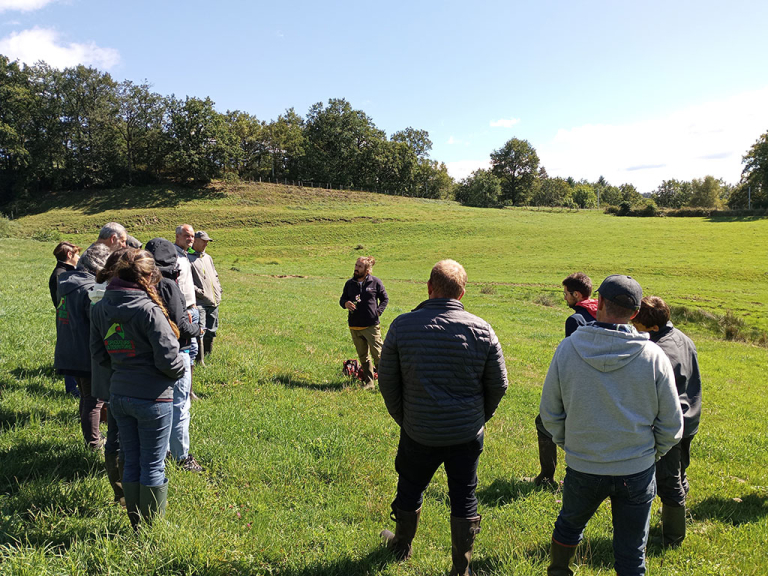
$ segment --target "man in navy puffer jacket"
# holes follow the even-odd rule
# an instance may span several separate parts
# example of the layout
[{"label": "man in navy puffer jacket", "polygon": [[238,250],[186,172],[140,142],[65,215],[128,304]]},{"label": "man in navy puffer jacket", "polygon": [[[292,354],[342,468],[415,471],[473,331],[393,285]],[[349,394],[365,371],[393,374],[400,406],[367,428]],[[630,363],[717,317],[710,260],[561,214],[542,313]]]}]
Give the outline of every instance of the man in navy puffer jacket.
[{"label": "man in navy puffer jacket", "polygon": [[392,504],[392,515],[396,522],[396,533],[385,530],[381,535],[398,560],[410,557],[421,508],[423,493],[440,464],[445,466],[451,504],[452,566],[451,575],[470,575],[469,567],[475,535],[479,532],[481,516],[477,514],[477,468],[483,445],[485,423],[492,417],[507,388],[507,374],[501,346],[491,326],[480,318],[465,311],[460,301],[465,292],[467,276],[463,266],[452,260],[444,260],[435,264],[427,285],[429,298],[411,312],[401,315],[392,322],[384,343],[379,368],[379,387],[390,414],[401,428],[395,467],[399,475],[396,498]]}]

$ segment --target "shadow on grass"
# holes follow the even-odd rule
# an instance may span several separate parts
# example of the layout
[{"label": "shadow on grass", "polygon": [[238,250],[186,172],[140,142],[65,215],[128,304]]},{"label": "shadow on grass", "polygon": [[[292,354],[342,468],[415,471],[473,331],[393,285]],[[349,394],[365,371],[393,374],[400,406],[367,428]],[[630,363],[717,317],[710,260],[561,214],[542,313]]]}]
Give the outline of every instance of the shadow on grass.
[{"label": "shadow on grass", "polygon": [[[281,568],[278,572],[285,576],[343,576],[368,575],[381,571],[389,564],[396,561],[390,552],[384,547],[378,547],[359,559],[341,558],[326,562],[320,562],[299,568]],[[256,567],[246,561],[229,563],[234,573],[252,576],[264,574],[263,568]]]},{"label": "shadow on grass", "polygon": [[715,520],[737,526],[757,521],[768,516],[768,494],[760,494],[753,493],[740,497],[737,502],[734,498],[710,497],[694,505],[690,511],[695,520]]},{"label": "shadow on grass", "polygon": [[86,214],[91,215],[113,210],[149,208],[175,208],[186,202],[203,199],[218,199],[226,197],[226,193],[213,187],[188,187],[177,185],[156,185],[150,186],[98,190],[94,189],[54,192],[32,204],[21,206],[19,210],[19,216],[39,214],[55,209],[68,208],[79,210]]},{"label": "shadow on grass", "polygon": [[288,373],[282,373],[271,376],[271,381],[282,385],[289,388],[303,388],[312,390],[329,391],[340,391],[353,385],[353,382],[347,377],[340,377],[334,381],[321,383],[311,381],[297,375]]},{"label": "shadow on grass", "polygon": [[[597,569],[607,570],[609,573],[613,573],[614,565],[614,560],[612,539],[604,536],[598,536],[596,537],[584,538],[577,548],[574,560],[574,565],[585,565]],[[525,556],[530,559],[548,565],[550,558],[550,542],[549,540],[539,545],[530,547],[526,550]]]},{"label": "shadow on grass", "polygon": [[0,491],[10,494],[17,492],[24,484],[41,480],[49,482],[70,481],[90,475],[101,474],[103,457],[97,453],[86,452],[83,447],[64,441],[55,443],[48,441],[21,441],[6,450],[0,451],[0,460],[2,467],[0,474]]},{"label": "shadow on grass", "polygon": [[[56,373],[55,369],[51,366],[47,366],[34,369],[16,368],[10,371],[14,379],[0,382],[0,389],[5,388],[16,388],[21,389],[27,394],[31,394],[48,397],[59,397],[64,396],[75,399],[72,395],[66,392],[64,382],[64,377]],[[54,388],[45,385],[34,381],[29,382],[29,378],[42,377],[52,380],[56,383]]]},{"label": "shadow on grass", "polygon": [[495,479],[489,486],[479,489],[476,494],[479,501],[486,506],[500,506],[528,496],[533,492],[549,490],[545,488],[536,487],[531,480],[518,479],[514,478],[510,480],[505,480]]}]

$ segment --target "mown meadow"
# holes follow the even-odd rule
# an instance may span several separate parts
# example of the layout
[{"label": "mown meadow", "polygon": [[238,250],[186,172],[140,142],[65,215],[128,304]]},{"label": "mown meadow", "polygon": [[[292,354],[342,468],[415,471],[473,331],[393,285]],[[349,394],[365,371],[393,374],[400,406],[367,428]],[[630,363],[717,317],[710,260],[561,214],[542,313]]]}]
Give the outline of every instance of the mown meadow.
[{"label": "mown meadow", "polygon": [[[483,524],[475,546],[474,570],[487,576],[545,574],[550,535],[560,504],[560,493],[535,489],[526,478],[537,473],[535,418],[543,379],[567,315],[559,281],[574,270],[586,271],[596,283],[614,271],[635,276],[648,294],[660,295],[675,307],[678,324],[697,343],[703,376],[704,402],[701,430],[693,442],[687,540],[679,550],[648,549],[648,574],[768,574],[768,410],[766,329],[768,219],[619,218],[594,211],[477,210],[446,202],[270,185],[218,185],[205,190],[128,189],[55,195],[2,228],[11,236],[0,241],[0,574],[314,575],[319,574],[446,574],[450,566],[449,510],[445,477],[440,470],[427,492],[412,559],[399,565],[380,545],[379,531],[394,524],[387,518],[397,479],[393,464],[398,434],[378,392],[367,392],[340,373],[343,359],[355,357],[338,297],[358,255],[372,255],[391,298],[381,328],[426,298],[426,279],[435,261],[448,256],[465,264],[470,282],[464,302],[467,309],[491,322],[502,343],[510,378],[509,390],[488,428],[478,491]],[[172,240],[175,226],[186,221],[215,239],[209,247],[224,285],[220,334],[213,357],[195,375],[191,451],[207,470],[196,476],[169,466],[169,506],[166,518],[138,537],[132,533],[123,510],[113,504],[101,457],[82,446],[75,400],[64,394],[63,381],[53,373],[54,314],[47,287],[56,240],[68,239],[87,247],[105,221],[118,220],[143,242],[160,235]],[[577,556],[579,575],[612,574],[610,510],[606,502],[590,524]],[[658,512],[655,505],[650,536],[657,534]]]}]

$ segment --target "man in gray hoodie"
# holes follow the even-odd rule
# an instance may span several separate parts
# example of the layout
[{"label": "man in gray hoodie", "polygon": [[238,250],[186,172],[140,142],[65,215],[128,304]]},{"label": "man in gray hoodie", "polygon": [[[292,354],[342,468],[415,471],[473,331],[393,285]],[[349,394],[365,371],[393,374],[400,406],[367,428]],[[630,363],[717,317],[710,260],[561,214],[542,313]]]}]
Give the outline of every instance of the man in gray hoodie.
[{"label": "man in gray hoodie", "polygon": [[558,346],[545,379],[540,407],[541,420],[555,442],[565,450],[567,468],[563,491],[563,504],[553,532],[548,576],[570,576],[572,572],[569,566],[587,523],[605,498],[610,498],[614,532],[613,543],[616,573],[620,576],[645,575],[645,548],[648,535],[651,505],[656,493],[655,462],[681,440],[683,429],[682,414],[672,367],[664,352],[644,334],[640,334],[628,323],[636,315],[642,300],[642,288],[629,276],[611,275],[600,285],[596,324],[580,327]]}]

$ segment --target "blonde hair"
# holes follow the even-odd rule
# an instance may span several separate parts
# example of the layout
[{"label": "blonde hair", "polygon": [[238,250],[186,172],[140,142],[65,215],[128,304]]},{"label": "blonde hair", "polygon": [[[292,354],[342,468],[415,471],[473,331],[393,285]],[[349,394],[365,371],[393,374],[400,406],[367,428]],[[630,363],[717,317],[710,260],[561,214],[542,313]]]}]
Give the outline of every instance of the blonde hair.
[{"label": "blonde hair", "polygon": [[115,264],[113,275],[123,280],[136,283],[146,292],[149,297],[161,310],[168,321],[177,340],[180,335],[178,327],[170,318],[167,310],[155,288],[161,277],[151,253],[144,250],[127,248]]},{"label": "blonde hair", "polygon": [[375,258],[368,256],[362,256],[364,257],[360,257],[356,260],[361,262],[366,266],[366,270],[371,270],[375,264]]},{"label": "blonde hair", "polygon": [[467,275],[465,270],[462,265],[451,259],[446,259],[438,262],[432,269],[429,281],[431,285],[435,297],[452,298],[458,299],[464,292],[467,281]]}]

